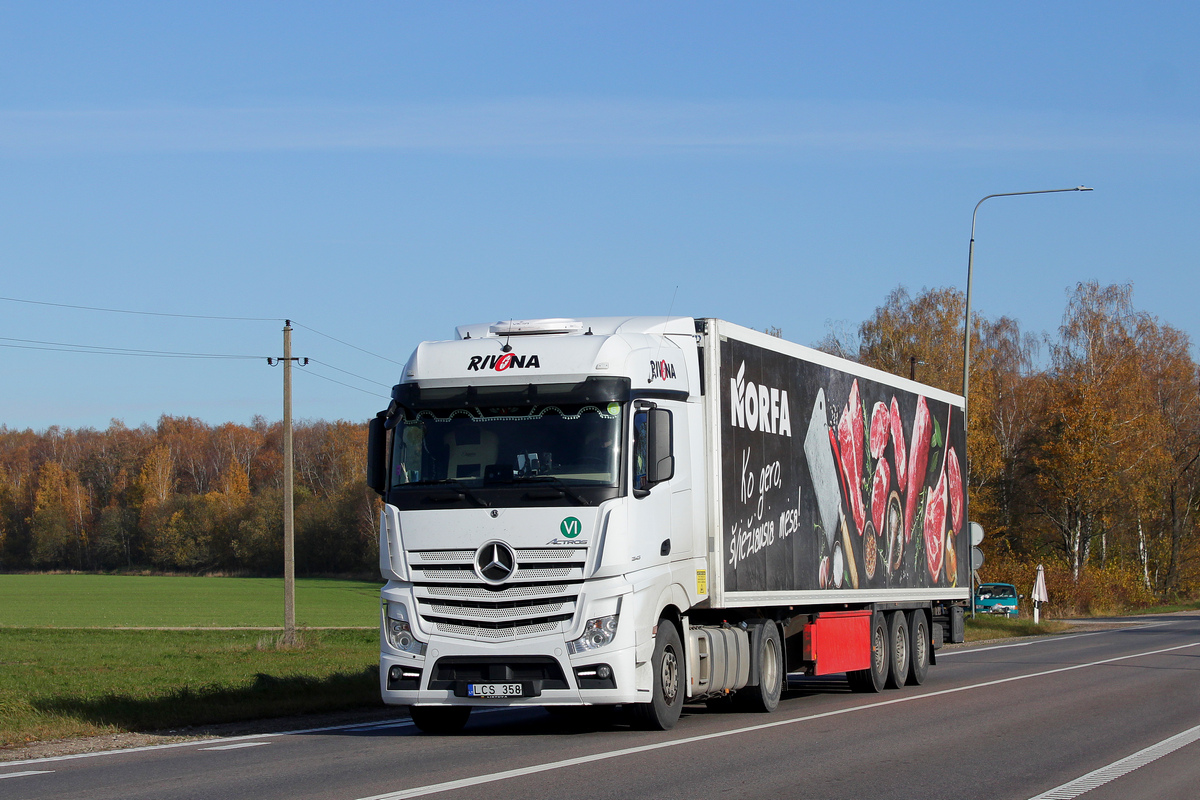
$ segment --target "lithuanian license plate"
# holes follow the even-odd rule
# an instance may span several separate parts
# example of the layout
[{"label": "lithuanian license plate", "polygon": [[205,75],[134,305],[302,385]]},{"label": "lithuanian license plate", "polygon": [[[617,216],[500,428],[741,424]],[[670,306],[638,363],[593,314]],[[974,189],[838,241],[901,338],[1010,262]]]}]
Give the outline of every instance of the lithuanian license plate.
[{"label": "lithuanian license plate", "polygon": [[522,684],[518,683],[476,683],[467,685],[467,695],[473,697],[513,697],[522,696]]}]

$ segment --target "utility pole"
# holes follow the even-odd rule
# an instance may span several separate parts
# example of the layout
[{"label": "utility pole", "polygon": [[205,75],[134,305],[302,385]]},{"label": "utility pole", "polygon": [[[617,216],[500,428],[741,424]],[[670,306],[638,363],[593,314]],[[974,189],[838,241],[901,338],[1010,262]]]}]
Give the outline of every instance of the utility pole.
[{"label": "utility pole", "polygon": [[282,643],[286,647],[293,647],[297,644],[295,615],[294,512],[293,483],[292,399],[291,380],[292,361],[300,361],[302,366],[307,365],[308,359],[293,358],[291,354],[291,330],[290,319],[285,321],[283,344],[283,359],[267,358],[270,366],[282,360],[284,381],[283,398],[283,430],[284,506],[283,511],[284,533],[284,630]]}]

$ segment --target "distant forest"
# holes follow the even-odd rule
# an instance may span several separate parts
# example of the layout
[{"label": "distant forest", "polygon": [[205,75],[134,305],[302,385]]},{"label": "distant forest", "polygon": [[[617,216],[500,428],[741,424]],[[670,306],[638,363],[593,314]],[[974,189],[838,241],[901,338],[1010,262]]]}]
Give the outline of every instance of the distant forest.
[{"label": "distant forest", "polygon": [[[1029,571],[1042,561],[1079,586],[1093,576],[1107,576],[1103,586],[1150,598],[1193,596],[1200,590],[1200,380],[1188,335],[1133,306],[1132,287],[1081,283],[1069,297],[1060,329],[1052,335],[1023,332],[1015,319],[975,317],[972,334],[968,445],[969,515],[986,529],[984,578]],[[138,570],[278,574],[282,568],[281,424],[257,419],[249,426],[227,423],[214,427],[192,418],[163,416],[155,427],[127,428],[115,420],[107,429],[19,431],[0,426],[0,570]],[[295,426],[296,562],[299,573],[374,573],[377,569],[377,498],[364,486],[366,423],[308,422]],[[829,334],[818,346],[823,350],[956,393],[961,392],[964,299],[955,289],[927,289],[915,296],[900,287],[857,330]]]},{"label": "distant forest", "polygon": [[[194,418],[162,416],[155,427],[128,428],[114,420],[106,430],[50,428],[41,432],[0,429],[0,570],[138,570],[196,573],[228,572],[269,575],[282,573],[282,424],[256,418],[250,426],[227,423],[214,427]],[[364,483],[366,423],[322,422],[296,423],[293,436],[296,557],[298,574],[370,574],[378,571],[376,531],[377,499]]]}]

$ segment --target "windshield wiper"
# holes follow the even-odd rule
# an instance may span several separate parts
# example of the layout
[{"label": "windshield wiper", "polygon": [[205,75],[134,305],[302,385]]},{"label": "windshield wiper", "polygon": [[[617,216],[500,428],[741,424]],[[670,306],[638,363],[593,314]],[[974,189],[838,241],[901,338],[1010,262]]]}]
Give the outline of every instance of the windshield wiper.
[{"label": "windshield wiper", "polygon": [[529,476],[513,477],[512,483],[547,483],[562,491],[563,493],[582,505],[593,505],[588,499],[581,495],[559,477],[551,475],[538,475],[536,476]]},{"label": "windshield wiper", "polygon": [[404,484],[408,486],[436,486],[443,487],[454,493],[458,497],[466,497],[482,507],[490,507],[491,504],[481,498],[477,495],[460,481],[455,479],[428,479],[424,480],[414,481]]}]

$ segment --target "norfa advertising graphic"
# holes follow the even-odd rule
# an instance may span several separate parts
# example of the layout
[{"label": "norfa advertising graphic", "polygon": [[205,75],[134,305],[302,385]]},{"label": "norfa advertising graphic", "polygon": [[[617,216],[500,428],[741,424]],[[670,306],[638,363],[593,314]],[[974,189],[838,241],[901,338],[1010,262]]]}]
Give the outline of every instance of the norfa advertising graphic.
[{"label": "norfa advertising graphic", "polygon": [[966,585],[968,565],[966,556],[965,437],[961,407],[734,340],[724,340],[721,345],[723,474],[729,477],[723,487],[724,573],[726,591],[883,589]]}]

